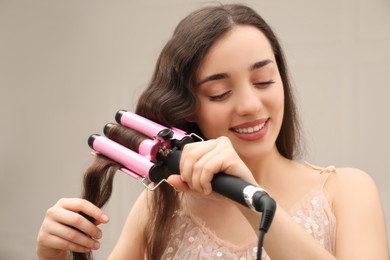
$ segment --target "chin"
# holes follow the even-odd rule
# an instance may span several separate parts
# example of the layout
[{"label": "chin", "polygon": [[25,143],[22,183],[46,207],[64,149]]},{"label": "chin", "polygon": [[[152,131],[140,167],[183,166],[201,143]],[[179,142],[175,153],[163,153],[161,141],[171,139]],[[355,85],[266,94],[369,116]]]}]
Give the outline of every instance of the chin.
[{"label": "chin", "polygon": [[274,144],[263,143],[259,144],[258,142],[254,142],[252,143],[243,144],[241,143],[235,145],[233,142],[233,147],[234,145],[235,149],[239,155],[243,160],[258,160],[267,157],[271,154],[273,153],[275,146]]}]

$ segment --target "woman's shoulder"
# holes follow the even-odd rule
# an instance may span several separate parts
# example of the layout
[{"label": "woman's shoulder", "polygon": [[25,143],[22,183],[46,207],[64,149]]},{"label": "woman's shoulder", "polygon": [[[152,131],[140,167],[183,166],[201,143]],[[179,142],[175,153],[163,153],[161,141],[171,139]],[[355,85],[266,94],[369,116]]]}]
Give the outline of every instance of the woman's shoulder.
[{"label": "woman's shoulder", "polygon": [[366,172],[360,169],[351,167],[337,167],[333,165],[328,166],[324,167],[321,167],[305,162],[305,165],[317,172],[321,174],[315,176],[319,177],[326,175],[326,186],[330,188],[339,189],[345,190],[346,189],[359,187],[369,185],[375,185],[375,184],[371,176]]},{"label": "woman's shoulder", "polygon": [[[350,248],[344,251],[349,253],[351,259],[355,258],[352,253],[359,252],[359,258],[382,259],[387,253],[386,244],[386,230],[382,204],[379,191],[373,178],[366,172],[360,169],[354,168],[336,168],[334,173],[330,176],[325,188],[331,197],[332,203],[332,210],[337,220],[337,235],[336,248]],[[355,251],[356,248],[361,248],[361,251]],[[362,237],[367,238],[362,240]]]},{"label": "woman's shoulder", "polygon": [[333,208],[336,211],[341,208],[349,208],[354,205],[360,205],[362,206],[367,203],[374,202],[379,202],[380,200],[379,192],[375,182],[371,176],[366,172],[362,170],[357,168],[346,167],[344,168],[335,168],[335,170],[329,177],[326,183],[325,188],[332,202]]},{"label": "woman's shoulder", "polygon": [[362,196],[377,196],[378,190],[376,185],[372,177],[366,172],[360,169],[351,167],[336,167],[332,165],[331,166],[323,167],[316,166],[305,162],[305,165],[309,167],[313,171],[314,171],[320,174],[310,174],[314,180],[318,179],[321,181],[322,178],[322,188],[326,193],[329,198],[331,203],[342,201],[350,201],[358,198]]},{"label": "woman's shoulder", "polygon": [[344,168],[335,168],[335,169],[328,182],[328,187],[332,187],[336,191],[343,192],[341,191],[355,190],[363,188],[367,189],[368,188],[372,188],[376,186],[374,181],[370,175],[366,172],[362,170],[357,168],[346,167]]}]

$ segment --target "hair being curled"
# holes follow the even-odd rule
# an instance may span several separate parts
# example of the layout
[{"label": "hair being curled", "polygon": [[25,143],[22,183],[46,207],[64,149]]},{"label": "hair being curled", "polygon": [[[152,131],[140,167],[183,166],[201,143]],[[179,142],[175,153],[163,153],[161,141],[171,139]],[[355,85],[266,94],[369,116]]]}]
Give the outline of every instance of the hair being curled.
[{"label": "hair being curled", "polygon": [[[98,153],[95,160],[84,173],[82,198],[88,200],[100,208],[106,204],[111,196],[112,192],[114,175],[122,166],[116,162]],[[116,125],[112,124],[105,133],[108,138],[138,153],[138,145],[147,138],[141,134],[135,131],[120,125]],[[89,260],[93,258],[91,253],[80,253],[72,252],[73,260]],[[92,222],[94,222],[94,220],[88,216],[82,215]]]},{"label": "hair being curled", "polygon": [[[140,115],[163,125],[179,128],[189,133],[202,134],[197,125],[186,120],[196,113],[198,106],[196,95],[196,74],[201,61],[215,41],[235,26],[242,25],[249,25],[258,28],[266,37],[272,46],[276,61],[283,84],[284,90],[284,115],[280,132],[276,141],[276,145],[281,155],[289,159],[293,159],[298,151],[299,128],[295,105],[288,76],[285,58],[278,40],[270,27],[256,12],[247,6],[232,4],[206,7],[193,12],[183,19],[176,28],[171,38],[162,50],[157,62],[151,81],[140,97],[135,112]],[[172,223],[172,216],[175,210],[179,208],[179,201],[178,194],[168,185],[162,185],[152,193],[149,217],[145,232],[146,259],[160,259],[166,247],[167,239]],[[107,201],[111,193],[112,185],[112,177],[118,166],[110,160],[99,158],[86,172],[84,180],[84,193],[83,197],[89,199],[98,206],[103,206]],[[114,136],[122,136],[115,141],[125,143],[131,133],[125,131],[120,134],[112,132],[110,138],[114,139]],[[89,258],[76,258],[80,259],[91,259]]]}]

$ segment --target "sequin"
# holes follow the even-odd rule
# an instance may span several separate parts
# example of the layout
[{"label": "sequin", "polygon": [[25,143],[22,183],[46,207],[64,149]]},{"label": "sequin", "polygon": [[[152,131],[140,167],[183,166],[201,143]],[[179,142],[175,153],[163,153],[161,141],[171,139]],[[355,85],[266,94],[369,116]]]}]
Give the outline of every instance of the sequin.
[{"label": "sequin", "polygon": [[172,218],[173,218],[181,211],[179,210],[175,210],[173,214],[172,213]]},{"label": "sequin", "polygon": [[[233,252],[231,248],[226,248],[215,242],[213,237],[209,237],[207,228],[194,216],[188,217],[184,211],[177,213],[176,220],[175,231],[179,231],[177,234],[173,232],[162,258],[170,260],[177,259],[199,259],[203,258],[218,259],[226,259],[247,260],[245,259],[270,260],[265,250],[263,250],[261,259],[256,258],[258,249],[257,244],[253,243],[251,247],[238,252]],[[328,250],[332,251],[331,237],[334,224],[334,218],[329,208],[329,203],[326,197],[321,193],[314,193],[315,191],[302,198],[302,199],[292,206],[289,212],[293,221],[297,223],[308,235],[313,237],[321,245]],[[195,223],[192,218],[197,221]]]},{"label": "sequin", "polygon": [[257,247],[253,247],[255,248],[252,248],[251,252],[252,250],[252,256],[254,256],[256,260],[257,252]]}]

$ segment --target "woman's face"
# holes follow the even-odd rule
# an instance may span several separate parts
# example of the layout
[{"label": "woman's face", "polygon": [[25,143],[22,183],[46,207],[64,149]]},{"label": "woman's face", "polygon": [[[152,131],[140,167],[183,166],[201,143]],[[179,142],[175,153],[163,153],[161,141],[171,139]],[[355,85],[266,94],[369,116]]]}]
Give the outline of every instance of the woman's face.
[{"label": "woman's face", "polygon": [[260,158],[257,156],[264,156],[276,148],[275,142],[279,132],[283,118],[284,102],[283,86],[271,45],[263,33],[253,26],[236,26],[224,35],[214,43],[202,61],[197,72],[197,96],[200,105],[194,119],[207,139],[216,138],[220,136],[227,136],[231,141],[233,145],[242,158]]}]

